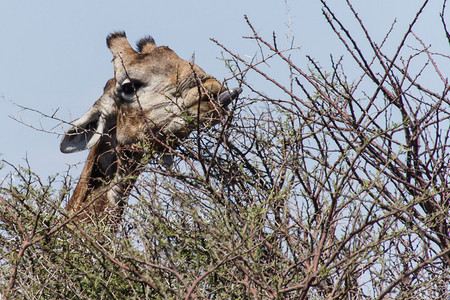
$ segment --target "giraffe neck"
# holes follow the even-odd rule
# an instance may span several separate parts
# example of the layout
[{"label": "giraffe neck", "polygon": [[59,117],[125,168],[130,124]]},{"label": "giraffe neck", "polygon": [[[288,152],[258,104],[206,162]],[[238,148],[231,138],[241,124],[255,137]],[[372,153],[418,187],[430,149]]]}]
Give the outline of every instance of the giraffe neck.
[{"label": "giraffe neck", "polygon": [[94,216],[98,219],[106,216],[114,221],[120,219],[125,205],[137,178],[143,169],[140,164],[141,155],[129,150],[119,150],[108,141],[102,138],[91,150],[89,154],[77,185],[72,196],[65,207],[69,215],[78,214],[77,218],[82,220]]}]

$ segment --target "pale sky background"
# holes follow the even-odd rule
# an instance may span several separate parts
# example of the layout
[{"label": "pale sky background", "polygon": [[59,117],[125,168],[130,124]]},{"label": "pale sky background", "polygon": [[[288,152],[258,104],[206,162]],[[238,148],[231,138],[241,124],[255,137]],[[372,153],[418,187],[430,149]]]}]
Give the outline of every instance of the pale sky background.
[{"label": "pale sky background", "polygon": [[[36,113],[21,110],[14,103],[51,115],[57,110],[56,117],[69,121],[81,117],[101,95],[105,81],[113,76],[112,56],[106,46],[105,38],[112,31],[125,30],[131,44],[143,36],[152,35],[158,45],[167,45],[188,61],[195,52],[195,62],[208,73],[220,80],[231,75],[219,58],[222,50],[209,39],[214,38],[242,56],[254,56],[258,49],[253,42],[241,37],[252,34],[243,17],[247,14],[259,34],[270,40],[274,30],[282,46],[291,23],[291,33],[295,38],[295,46],[300,47],[296,55],[299,64],[306,69],[306,55],[313,57],[326,67],[330,65],[330,53],[335,57],[343,56],[351,60],[322,16],[320,0],[238,0],[216,1],[211,0],[123,1],[112,0],[88,1],[60,1],[40,0],[36,1],[0,0],[0,154],[0,158],[16,165],[23,164],[26,156],[33,171],[44,177],[65,172],[69,165],[85,161],[87,151],[76,154],[62,154],[59,150],[60,136],[32,129],[9,118],[12,116],[34,126],[63,133],[64,129],[56,122],[43,119]],[[360,0],[352,1],[378,44],[396,18],[397,23],[390,42],[396,46],[423,1],[411,0]],[[441,27],[439,17],[442,1],[432,0],[415,31],[433,51],[449,55],[449,46]],[[349,27],[359,33],[349,15],[344,0],[327,1]],[[265,90],[266,81],[256,78],[253,84],[269,94],[277,92],[270,87]],[[78,176],[82,168],[82,164],[70,171],[73,176]],[[0,181],[10,169],[5,167],[0,173]],[[278,65],[269,65],[276,74]],[[352,68],[347,68],[347,75],[351,77]],[[355,79],[361,74],[355,70]],[[249,91],[244,90],[243,95],[248,95]]]}]

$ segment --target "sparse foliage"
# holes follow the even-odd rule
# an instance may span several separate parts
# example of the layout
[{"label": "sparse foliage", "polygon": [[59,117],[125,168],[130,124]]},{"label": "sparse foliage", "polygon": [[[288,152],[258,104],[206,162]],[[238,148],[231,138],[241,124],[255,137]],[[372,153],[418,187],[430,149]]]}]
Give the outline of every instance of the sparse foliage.
[{"label": "sparse foliage", "polygon": [[[294,59],[297,48],[279,49],[276,36],[268,38],[260,36],[246,17],[252,35],[245,38],[259,50],[258,55],[249,59],[215,41],[222,50],[234,79],[240,82],[248,96],[238,100],[220,125],[209,128],[200,128],[172,152],[174,163],[169,166],[145,144],[141,145],[146,152],[142,161],[145,171],[138,181],[118,229],[112,230],[99,219],[86,226],[71,222],[62,209],[72,187],[69,177],[63,177],[59,191],[52,187],[56,179],[45,183],[27,168],[15,167],[0,188],[0,285],[3,295],[11,297],[65,299],[192,299],[447,299],[450,295],[450,168],[449,83],[440,65],[450,62],[450,57],[432,52],[414,30],[428,1],[420,8],[393,52],[384,46],[391,39],[390,30],[382,41],[374,41],[349,1],[346,5],[366,37],[358,40],[327,4],[322,0],[324,17],[349,53],[340,59],[332,58],[329,71],[311,57],[308,66],[300,66]],[[259,75],[279,92],[272,97],[247,79]],[[271,64],[285,64],[288,80],[281,79],[266,67]],[[443,39],[448,38],[444,0],[441,14]],[[356,64],[360,73],[350,74],[345,71],[346,60]]]}]

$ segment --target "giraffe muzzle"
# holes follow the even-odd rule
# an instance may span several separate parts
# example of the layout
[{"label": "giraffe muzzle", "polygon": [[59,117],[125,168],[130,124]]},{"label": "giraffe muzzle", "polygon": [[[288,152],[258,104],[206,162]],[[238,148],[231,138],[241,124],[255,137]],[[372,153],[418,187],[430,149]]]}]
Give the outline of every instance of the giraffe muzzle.
[{"label": "giraffe muzzle", "polygon": [[238,87],[221,93],[218,98],[219,103],[224,107],[228,106],[231,102],[233,100],[237,99],[240,93],[243,91],[242,88]]}]

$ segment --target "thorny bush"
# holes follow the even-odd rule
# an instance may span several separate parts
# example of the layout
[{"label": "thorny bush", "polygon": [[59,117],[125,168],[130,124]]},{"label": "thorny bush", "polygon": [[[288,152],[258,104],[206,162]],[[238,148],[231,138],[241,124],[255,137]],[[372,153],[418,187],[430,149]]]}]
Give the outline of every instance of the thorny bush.
[{"label": "thorny bush", "polygon": [[[292,59],[299,49],[278,49],[276,36],[266,39],[260,36],[247,18],[252,35],[246,38],[260,50],[250,61],[215,41],[222,48],[227,65],[248,96],[237,101],[219,126],[202,128],[176,149],[172,165],[168,166],[149,148],[142,162],[146,168],[131,196],[123,220],[117,230],[109,230],[102,220],[95,220],[89,225],[67,224],[68,218],[62,209],[72,187],[69,176],[62,178],[61,189],[55,190],[53,181],[45,183],[27,168],[13,167],[9,178],[2,183],[0,198],[0,285],[3,294],[12,298],[143,299],[177,299],[181,298],[232,299],[268,298],[273,299],[367,299],[388,297],[406,299],[446,299],[450,296],[449,161],[449,84],[437,62],[448,63],[449,56],[432,53],[413,31],[429,1],[424,1],[393,53],[386,51],[384,44],[393,40],[389,31],[379,45],[374,41],[349,1],[346,6],[367,37],[357,40],[323,0],[323,16],[349,53],[346,57],[358,66],[360,74],[345,74],[344,67],[345,59],[333,60],[329,71],[310,57],[307,70]],[[261,76],[277,96],[269,96],[247,78]],[[269,64],[285,64],[288,76],[286,82],[270,72]],[[445,21],[445,0],[441,15],[444,38],[450,40]],[[433,82],[422,80],[424,72],[432,73]]]}]

